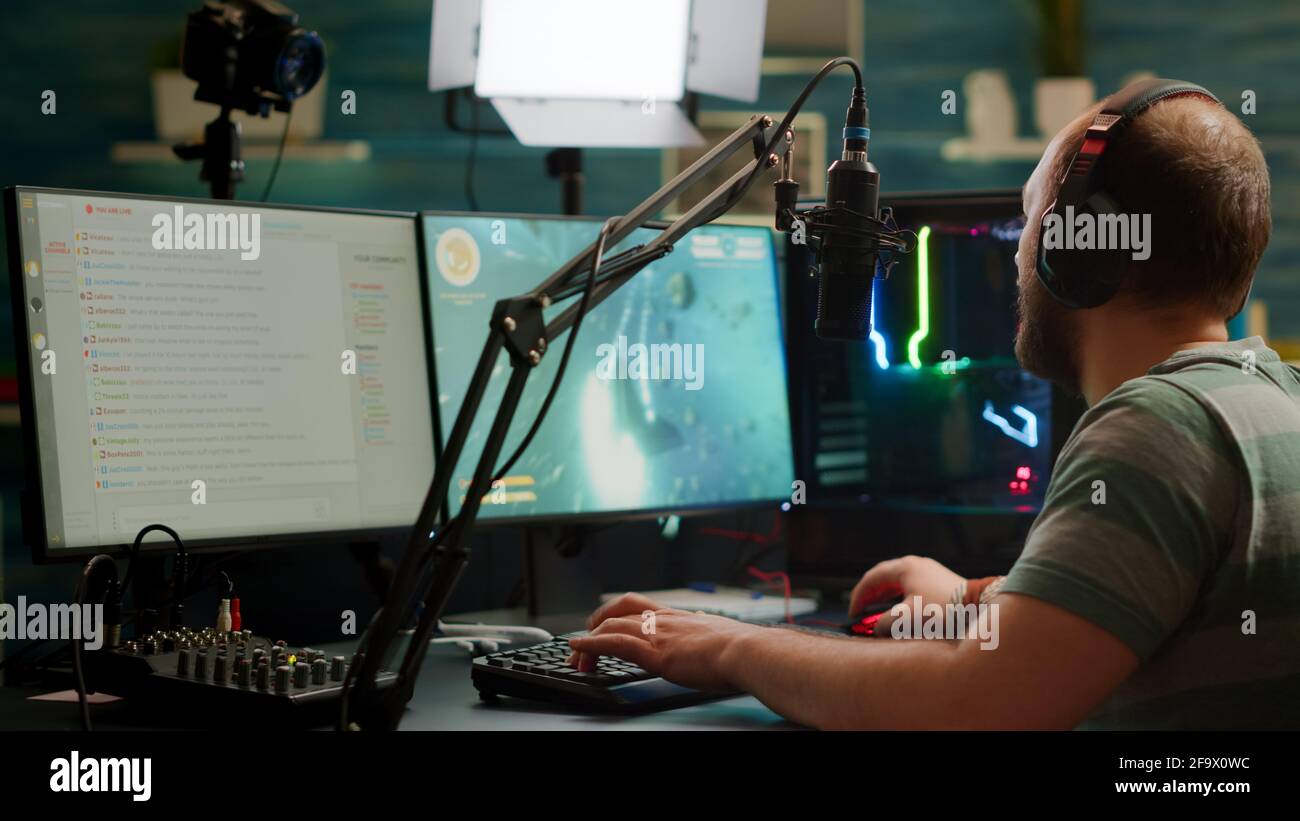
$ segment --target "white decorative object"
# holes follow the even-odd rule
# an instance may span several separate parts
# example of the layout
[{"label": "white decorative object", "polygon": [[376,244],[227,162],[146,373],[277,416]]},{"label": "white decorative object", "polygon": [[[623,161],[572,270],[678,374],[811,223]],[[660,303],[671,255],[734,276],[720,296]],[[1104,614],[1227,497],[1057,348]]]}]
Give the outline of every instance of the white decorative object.
[{"label": "white decorative object", "polygon": [[1005,144],[1015,139],[1018,129],[1015,99],[1005,72],[999,69],[985,69],[970,72],[964,79],[963,88],[965,99],[965,121],[971,142],[982,145]]},{"label": "white decorative object", "polygon": [[1096,91],[1094,82],[1088,77],[1044,77],[1036,81],[1034,95],[1035,107],[1034,120],[1040,134],[1049,139],[1096,101]]},{"label": "white decorative object", "polygon": [[983,69],[968,73],[963,82],[963,109],[968,135],[947,140],[941,146],[941,157],[947,161],[1033,161],[1040,157],[1046,142],[1039,138],[1018,137],[1018,120],[1015,97],[1005,72],[999,69]]}]

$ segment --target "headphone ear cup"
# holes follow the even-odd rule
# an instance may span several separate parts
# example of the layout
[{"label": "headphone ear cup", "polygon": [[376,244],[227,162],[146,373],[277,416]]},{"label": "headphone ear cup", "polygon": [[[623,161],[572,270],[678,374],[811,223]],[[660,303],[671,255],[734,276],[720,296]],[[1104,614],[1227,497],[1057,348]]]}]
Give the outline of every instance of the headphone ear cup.
[{"label": "headphone ear cup", "polygon": [[1069,308],[1082,309],[1098,307],[1113,297],[1121,284],[1126,251],[1122,249],[1099,249],[1095,248],[1100,214],[1120,214],[1117,202],[1104,193],[1098,192],[1072,211],[1074,220],[1084,217],[1093,221],[1094,247],[1089,249],[1059,247],[1049,248],[1046,241],[1050,216],[1056,215],[1057,239],[1062,245],[1067,232],[1073,234],[1075,227],[1056,203],[1043,215],[1038,240],[1037,273],[1040,281],[1053,297]]},{"label": "headphone ear cup", "polygon": [[1123,276],[1131,252],[1125,248],[1098,248],[1102,241],[1102,216],[1118,216],[1122,219],[1127,219],[1117,201],[1107,193],[1098,190],[1087,200],[1084,210],[1094,218],[1094,250],[1085,252],[1090,260],[1089,274],[1080,285],[1079,303],[1082,308],[1097,307],[1107,302],[1115,296],[1123,281]]},{"label": "headphone ear cup", "polygon": [[1057,202],[1053,202],[1052,206],[1045,211],[1040,221],[1037,246],[1036,267],[1038,278],[1046,290],[1057,300],[1068,307],[1081,307],[1076,303],[1077,275],[1077,257],[1071,256],[1072,252],[1060,246],[1049,248],[1048,242],[1049,226],[1055,222],[1057,242],[1070,227],[1066,221],[1065,216],[1057,207]]}]

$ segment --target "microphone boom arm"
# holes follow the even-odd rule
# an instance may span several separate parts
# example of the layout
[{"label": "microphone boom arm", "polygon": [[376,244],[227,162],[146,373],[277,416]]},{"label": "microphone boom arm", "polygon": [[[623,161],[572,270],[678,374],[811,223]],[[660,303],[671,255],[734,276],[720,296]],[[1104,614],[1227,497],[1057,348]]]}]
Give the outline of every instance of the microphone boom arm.
[{"label": "microphone boom arm", "polygon": [[[757,114],[624,216],[610,220],[599,238],[528,293],[499,301],[495,305],[488,336],[437,467],[387,598],[362,636],[344,685],[339,729],[395,729],[414,690],[432,632],[470,556],[470,536],[482,502],[491,489],[500,454],[531,371],[538,365],[552,342],[654,260],[671,253],[674,243],[692,230],[717,218],[735,205],[764,169],[776,167],[780,157],[769,150],[783,137],[769,116]],[[614,246],[647,224],[674,199],[748,145],[754,154],[744,167],[669,224],[650,242],[602,262],[585,304],[570,305],[547,322],[542,315],[555,298],[575,297],[592,274],[599,248]],[[447,520],[446,503],[454,474],[502,349],[510,355],[511,373],[459,513]],[[379,686],[380,669],[394,651],[402,630],[417,621],[395,679],[386,687]],[[783,138],[788,146],[794,142],[793,130],[787,127]],[[788,113],[783,127],[791,121],[798,107]]]}]

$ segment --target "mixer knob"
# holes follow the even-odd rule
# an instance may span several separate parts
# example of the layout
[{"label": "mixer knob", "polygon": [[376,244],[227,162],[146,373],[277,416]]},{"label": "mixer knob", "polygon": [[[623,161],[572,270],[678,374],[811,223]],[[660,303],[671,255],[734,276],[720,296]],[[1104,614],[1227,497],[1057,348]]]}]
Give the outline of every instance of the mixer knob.
[{"label": "mixer knob", "polygon": [[281,665],[276,668],[275,675],[275,688],[277,692],[284,693],[289,690],[292,671],[290,667],[286,665]]},{"label": "mixer knob", "polygon": [[334,681],[342,681],[346,671],[346,658],[341,655],[337,655],[332,658],[330,670],[330,678]]},{"label": "mixer knob", "polygon": [[252,666],[251,662],[246,658],[241,658],[236,663],[236,683],[242,687],[250,686]]},{"label": "mixer knob", "polygon": [[177,674],[181,676],[188,676],[190,665],[190,651],[184,648],[178,651],[177,664]]},{"label": "mixer knob", "polygon": [[327,676],[328,664],[323,658],[318,658],[311,662],[311,680],[313,684],[318,685],[325,684]]},{"label": "mixer knob", "polygon": [[255,678],[256,678],[256,685],[259,690],[267,690],[270,685],[270,668],[269,664],[262,664],[257,667]]},{"label": "mixer knob", "polygon": [[206,647],[200,647],[194,661],[194,677],[201,680],[206,679],[208,675],[208,652]]},{"label": "mixer knob", "polygon": [[214,673],[213,680],[219,683],[225,683],[229,681],[227,658],[226,654],[217,654],[214,664]]},{"label": "mixer knob", "polygon": [[308,683],[310,671],[310,665],[301,661],[295,664],[293,672],[293,684],[295,688],[305,688]]}]

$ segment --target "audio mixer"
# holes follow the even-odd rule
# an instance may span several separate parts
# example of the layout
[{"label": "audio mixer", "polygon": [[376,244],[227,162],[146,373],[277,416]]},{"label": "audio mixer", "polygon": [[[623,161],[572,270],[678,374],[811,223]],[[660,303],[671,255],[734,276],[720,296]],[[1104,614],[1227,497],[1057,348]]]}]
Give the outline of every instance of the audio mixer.
[{"label": "audio mixer", "polygon": [[[350,658],[309,648],[292,648],[285,642],[254,636],[250,630],[221,632],[213,628],[196,629],[161,630],[123,643],[118,647],[87,654],[88,688],[130,698],[137,696],[152,709],[175,703],[186,708],[211,708],[223,717],[250,713],[299,718],[323,717],[338,709]],[[396,675],[381,672],[379,686],[390,686]]]}]

